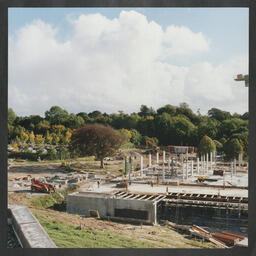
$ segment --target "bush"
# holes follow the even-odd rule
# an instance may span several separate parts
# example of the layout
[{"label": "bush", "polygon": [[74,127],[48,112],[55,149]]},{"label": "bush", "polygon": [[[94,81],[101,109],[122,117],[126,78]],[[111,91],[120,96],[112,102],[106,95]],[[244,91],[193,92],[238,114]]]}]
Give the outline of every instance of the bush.
[{"label": "bush", "polygon": [[47,155],[45,154],[41,154],[30,152],[11,152],[9,153],[8,154],[8,158],[23,159],[29,160],[32,161],[37,161],[37,160],[39,156],[41,160],[46,159]]},{"label": "bush", "polygon": [[58,155],[56,150],[52,147],[49,149],[48,150],[46,157],[47,155],[47,159],[51,160],[55,160],[58,159]]}]

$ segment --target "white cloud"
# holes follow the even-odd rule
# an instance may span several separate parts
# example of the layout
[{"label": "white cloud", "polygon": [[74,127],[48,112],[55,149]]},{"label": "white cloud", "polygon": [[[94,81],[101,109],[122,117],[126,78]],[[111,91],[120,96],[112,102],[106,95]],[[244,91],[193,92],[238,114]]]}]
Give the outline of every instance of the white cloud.
[{"label": "white cloud", "polygon": [[237,112],[246,111],[241,96],[242,89],[244,94],[245,88],[237,86],[238,90],[233,90],[233,84],[232,75],[241,72],[241,67],[246,66],[239,60],[234,60],[225,64],[215,67],[209,63],[198,63],[191,66],[183,67],[172,65],[172,58],[184,57],[209,51],[209,40],[201,33],[196,33],[185,27],[170,26],[164,31],[160,25],[155,22],[149,22],[145,16],[135,11],[121,11],[119,18],[109,19],[100,14],[82,15],[71,21],[74,31],[73,35],[65,43],[57,40],[58,30],[45,22],[38,20],[25,26],[9,39],[9,104],[19,115],[42,114],[53,105],[60,105],[70,112],[91,111],[97,109],[104,112],[116,112],[121,109],[127,112],[138,111],[141,104],[145,104],[157,108],[165,104],[177,105],[181,102],[186,101],[193,107],[207,110],[215,104],[222,107],[236,108],[240,107]]}]

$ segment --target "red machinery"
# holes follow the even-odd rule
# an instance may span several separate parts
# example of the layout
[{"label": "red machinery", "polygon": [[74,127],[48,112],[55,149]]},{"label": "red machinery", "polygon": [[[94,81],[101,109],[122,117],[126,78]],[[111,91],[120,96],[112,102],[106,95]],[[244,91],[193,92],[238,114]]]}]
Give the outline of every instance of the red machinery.
[{"label": "red machinery", "polygon": [[31,190],[34,192],[43,192],[48,193],[55,192],[55,189],[53,185],[43,182],[40,181],[35,179],[36,178],[32,178],[31,181]]},{"label": "red machinery", "polygon": [[148,140],[146,140],[146,148],[150,148],[151,146],[152,150],[157,151],[159,151],[160,148],[150,141]]}]

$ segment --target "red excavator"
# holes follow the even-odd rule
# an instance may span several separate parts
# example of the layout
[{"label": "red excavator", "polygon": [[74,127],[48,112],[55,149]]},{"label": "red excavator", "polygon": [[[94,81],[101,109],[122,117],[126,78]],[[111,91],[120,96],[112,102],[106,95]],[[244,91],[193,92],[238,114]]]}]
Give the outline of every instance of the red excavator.
[{"label": "red excavator", "polygon": [[32,178],[31,181],[31,190],[34,192],[43,192],[48,193],[55,192],[55,187],[53,185],[43,182],[40,181],[35,179],[36,178]]}]

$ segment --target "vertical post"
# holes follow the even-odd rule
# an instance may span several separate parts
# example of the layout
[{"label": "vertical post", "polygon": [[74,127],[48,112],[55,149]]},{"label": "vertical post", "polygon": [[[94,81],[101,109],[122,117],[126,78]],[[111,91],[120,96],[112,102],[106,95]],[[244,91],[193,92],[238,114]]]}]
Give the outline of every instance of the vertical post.
[{"label": "vertical post", "polygon": [[143,156],[140,156],[140,163],[141,175],[142,177],[143,171]]},{"label": "vertical post", "polygon": [[203,175],[205,175],[205,155],[203,155]]},{"label": "vertical post", "polygon": [[212,162],[213,154],[214,153],[210,152],[210,169],[212,172]]},{"label": "vertical post", "polygon": [[184,168],[184,164],[182,160],[182,178],[184,181],[184,171],[185,173]]},{"label": "vertical post", "polygon": [[234,163],[230,162],[230,170],[231,178],[233,175],[233,164]]},{"label": "vertical post", "polygon": [[170,172],[170,157],[168,157],[168,172]]},{"label": "vertical post", "polygon": [[165,151],[163,151],[163,163],[165,163]]},{"label": "vertical post", "polygon": [[236,157],[234,160],[234,175],[238,174],[237,173],[236,161]]},{"label": "vertical post", "polygon": [[153,204],[154,210],[154,215],[153,213],[154,217],[154,225],[157,225],[157,203],[155,203]]},{"label": "vertical post", "polygon": [[241,166],[241,153],[239,153],[238,163],[239,161],[238,165],[239,163],[239,169]]},{"label": "vertical post", "polygon": [[127,175],[128,171],[128,164],[127,157],[125,157],[125,173],[123,174]]},{"label": "vertical post", "polygon": [[158,165],[159,161],[159,152],[157,152],[156,155],[156,162]]},{"label": "vertical post", "polygon": [[162,171],[162,180],[164,183],[165,177],[165,166],[163,162]]},{"label": "vertical post", "polygon": [[201,168],[201,172],[202,174],[203,166],[203,155],[201,155],[201,166],[200,170]]},{"label": "vertical post", "polygon": [[199,174],[199,158],[197,158],[197,174]]},{"label": "vertical post", "polygon": [[174,174],[174,160],[172,156],[172,171],[171,172],[173,176]]},{"label": "vertical post", "polygon": [[149,163],[149,167],[151,167],[151,155],[150,153],[148,159]]},{"label": "vertical post", "polygon": [[192,178],[194,175],[193,168],[194,168],[193,164],[193,160],[192,159],[191,166],[191,172]]},{"label": "vertical post", "polygon": [[188,159],[186,162],[186,181],[188,178]]},{"label": "vertical post", "polygon": [[206,155],[206,172],[208,175],[208,152]]}]

